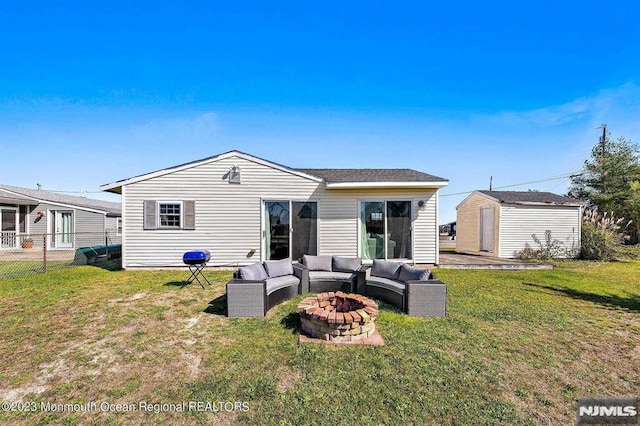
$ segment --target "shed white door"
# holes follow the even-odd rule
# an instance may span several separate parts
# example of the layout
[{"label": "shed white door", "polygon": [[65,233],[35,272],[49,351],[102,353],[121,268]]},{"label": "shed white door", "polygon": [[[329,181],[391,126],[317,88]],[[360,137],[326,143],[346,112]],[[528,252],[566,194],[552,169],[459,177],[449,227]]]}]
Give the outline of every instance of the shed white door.
[{"label": "shed white door", "polygon": [[492,252],[494,245],[494,207],[481,207],[480,224],[480,250],[483,251]]}]

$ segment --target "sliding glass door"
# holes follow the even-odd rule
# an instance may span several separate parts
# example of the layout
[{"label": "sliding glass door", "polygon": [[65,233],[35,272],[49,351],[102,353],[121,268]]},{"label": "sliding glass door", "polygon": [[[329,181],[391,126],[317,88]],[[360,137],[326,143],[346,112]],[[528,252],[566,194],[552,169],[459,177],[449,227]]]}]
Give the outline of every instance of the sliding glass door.
[{"label": "sliding glass door", "polygon": [[360,254],[363,259],[412,259],[411,212],[411,201],[390,201],[369,201],[360,203]]},{"label": "sliding glass door", "polygon": [[317,202],[301,202],[286,200],[280,201],[264,201],[264,246],[265,260],[273,260],[289,258],[296,260],[301,258],[305,254],[317,255],[317,247],[318,241],[317,234],[318,230],[317,221]]}]

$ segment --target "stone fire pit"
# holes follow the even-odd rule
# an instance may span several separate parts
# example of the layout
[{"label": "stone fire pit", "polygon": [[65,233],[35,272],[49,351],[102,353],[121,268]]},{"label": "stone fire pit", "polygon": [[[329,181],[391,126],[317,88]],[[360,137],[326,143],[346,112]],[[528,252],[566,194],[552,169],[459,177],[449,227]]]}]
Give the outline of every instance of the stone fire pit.
[{"label": "stone fire pit", "polygon": [[[316,296],[306,298],[297,306],[297,311],[300,315],[302,333],[312,338],[338,343],[357,343],[384,344],[375,329],[375,319],[378,313],[378,305],[372,300],[359,294],[347,294],[339,291],[335,292],[321,293]],[[378,337],[379,342],[364,342],[375,335]]]}]

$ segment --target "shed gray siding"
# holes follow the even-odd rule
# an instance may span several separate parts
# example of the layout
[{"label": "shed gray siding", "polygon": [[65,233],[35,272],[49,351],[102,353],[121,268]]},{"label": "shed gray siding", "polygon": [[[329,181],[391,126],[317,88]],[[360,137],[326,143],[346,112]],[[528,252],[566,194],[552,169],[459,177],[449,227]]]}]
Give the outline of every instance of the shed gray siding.
[{"label": "shed gray siding", "polygon": [[[261,232],[263,220],[263,201],[318,201],[318,226],[319,254],[358,256],[359,200],[425,200],[426,209],[416,214],[414,225],[414,261],[422,263],[435,263],[437,258],[436,189],[358,190],[326,190],[322,183],[244,158],[233,156],[125,185],[122,189],[124,228],[123,268],[145,267],[182,266],[182,254],[188,250],[205,249],[211,252],[212,259],[210,264],[218,266],[234,266],[259,261],[263,256],[263,242]],[[170,201],[196,201],[195,230],[156,229],[143,230],[143,204],[147,200]],[[234,165],[241,169],[241,184],[231,184],[224,177]]]},{"label": "shed gray siding", "polygon": [[500,234],[499,256],[507,258],[516,257],[518,252],[525,248],[526,242],[534,249],[540,248],[531,237],[534,233],[543,243],[545,239],[545,232],[550,229],[552,240],[559,240],[566,249],[575,249],[577,254],[580,245],[581,207],[553,205],[553,206],[509,205],[502,204],[500,210]]}]

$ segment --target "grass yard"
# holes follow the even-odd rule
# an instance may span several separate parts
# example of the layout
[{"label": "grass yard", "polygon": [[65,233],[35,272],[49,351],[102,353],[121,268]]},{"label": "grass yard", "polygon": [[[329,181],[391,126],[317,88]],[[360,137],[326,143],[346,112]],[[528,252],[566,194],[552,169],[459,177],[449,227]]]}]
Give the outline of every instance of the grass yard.
[{"label": "grass yard", "polygon": [[[376,322],[387,346],[373,347],[298,344],[296,304],[302,297],[278,306],[265,319],[227,319],[223,314],[225,285],[231,271],[207,271],[212,286],[204,290],[194,285],[181,289],[177,284],[188,275],[183,271],[109,271],[92,267],[79,267],[21,279],[0,281],[0,401],[36,401],[36,412],[0,411],[0,422],[15,424],[314,424],[574,424],[576,398],[587,396],[640,396],[640,262],[596,263],[568,262],[551,271],[494,271],[440,270],[438,275],[449,287],[447,319],[412,318],[384,305]],[[243,409],[233,410],[211,404],[206,411],[140,412],[139,402],[179,404],[183,401],[218,402],[246,402]],[[135,404],[136,411],[124,412],[73,412],[40,412],[40,402],[55,404],[109,403]]]}]

